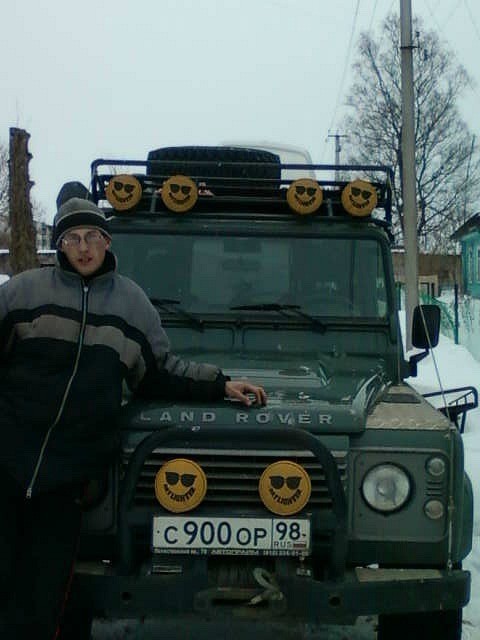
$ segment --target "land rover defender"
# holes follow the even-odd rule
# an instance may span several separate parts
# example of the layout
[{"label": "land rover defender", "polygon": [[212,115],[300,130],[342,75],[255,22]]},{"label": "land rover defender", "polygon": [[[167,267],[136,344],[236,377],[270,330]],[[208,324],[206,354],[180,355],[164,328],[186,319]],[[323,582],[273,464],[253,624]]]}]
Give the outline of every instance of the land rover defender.
[{"label": "land rover defender", "polygon": [[187,359],[215,363],[233,378],[247,377],[267,389],[268,405],[246,407],[228,399],[214,404],[143,401],[126,389],[120,424],[122,444],[121,458],[92,489],[86,512],[77,572],[79,589],[97,614],[121,618],[152,616],[194,627],[198,620],[249,620],[259,624],[353,624],[357,616],[378,614],[378,638],[390,640],[406,636],[452,640],[461,636],[461,611],[469,598],[470,576],[461,566],[472,545],[472,489],[464,470],[462,439],[455,422],[462,410],[436,409],[408,384],[421,358],[438,340],[439,322],[436,308],[420,306],[414,316],[413,345],[423,351],[406,360],[401,340],[391,255],[391,170],[383,166],[282,165],[278,156],[267,151],[229,147],[172,147],[153,150],[144,161],[100,159],[92,163],[91,198],[109,214],[118,270],[140,284],[159,311],[174,352]]}]

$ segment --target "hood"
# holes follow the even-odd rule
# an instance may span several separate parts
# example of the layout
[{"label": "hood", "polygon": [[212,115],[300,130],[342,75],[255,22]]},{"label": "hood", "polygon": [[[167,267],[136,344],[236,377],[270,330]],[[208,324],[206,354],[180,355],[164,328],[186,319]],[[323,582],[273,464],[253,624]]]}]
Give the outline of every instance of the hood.
[{"label": "hood", "polygon": [[264,360],[259,353],[254,362],[250,356],[244,367],[241,358],[230,357],[222,362],[217,358],[216,363],[233,379],[247,379],[264,387],[269,398],[266,407],[247,407],[236,401],[226,400],[216,404],[148,402],[134,399],[123,411],[122,428],[152,430],[173,425],[192,426],[210,425],[225,428],[243,425],[296,426],[314,433],[344,434],[362,432],[365,428],[367,416],[388,384],[385,368],[377,358],[345,357],[328,357],[313,361],[284,359],[271,362]]}]

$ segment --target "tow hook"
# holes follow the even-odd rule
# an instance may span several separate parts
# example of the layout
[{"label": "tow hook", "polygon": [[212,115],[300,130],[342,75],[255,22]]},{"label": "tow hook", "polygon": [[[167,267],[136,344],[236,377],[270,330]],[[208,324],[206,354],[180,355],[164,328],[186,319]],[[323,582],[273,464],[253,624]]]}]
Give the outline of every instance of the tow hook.
[{"label": "tow hook", "polygon": [[255,568],[253,571],[253,575],[259,586],[263,588],[263,592],[254,596],[248,603],[248,605],[257,605],[265,601],[279,601],[284,599],[284,597],[273,574],[262,568]]}]

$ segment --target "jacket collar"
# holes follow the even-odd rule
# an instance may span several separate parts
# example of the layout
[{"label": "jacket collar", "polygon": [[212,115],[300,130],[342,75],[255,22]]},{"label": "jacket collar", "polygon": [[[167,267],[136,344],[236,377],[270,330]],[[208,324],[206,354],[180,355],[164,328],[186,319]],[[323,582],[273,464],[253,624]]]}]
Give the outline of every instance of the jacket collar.
[{"label": "jacket collar", "polygon": [[56,266],[64,273],[82,279],[86,282],[90,282],[108,274],[111,275],[116,271],[117,265],[117,260],[115,255],[111,251],[107,250],[106,252],[104,261],[100,268],[93,274],[87,278],[83,278],[72,266],[62,251],[57,250],[56,259]]}]

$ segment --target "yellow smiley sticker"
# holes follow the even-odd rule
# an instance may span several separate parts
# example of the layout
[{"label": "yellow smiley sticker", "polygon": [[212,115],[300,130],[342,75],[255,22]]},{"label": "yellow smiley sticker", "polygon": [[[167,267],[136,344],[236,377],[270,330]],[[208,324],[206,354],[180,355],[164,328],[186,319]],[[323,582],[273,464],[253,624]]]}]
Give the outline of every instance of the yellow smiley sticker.
[{"label": "yellow smiley sticker", "polygon": [[296,213],[300,215],[307,215],[313,213],[319,209],[323,200],[323,192],[317,181],[309,178],[302,178],[292,182],[287,191],[287,201],[291,209]]},{"label": "yellow smiley sticker", "polygon": [[189,211],[195,204],[198,198],[198,189],[196,183],[190,178],[180,174],[169,177],[163,184],[161,191],[161,198],[166,207],[172,211],[181,213]]},{"label": "yellow smiley sticker", "polygon": [[264,505],[272,512],[279,515],[286,516],[292,515],[298,513],[307,504],[311,494],[311,483],[310,478],[306,470],[296,463],[286,460],[282,460],[271,464],[265,469],[260,478],[259,485],[259,494]]},{"label": "yellow smiley sticker", "polygon": [[120,174],[111,178],[106,187],[105,192],[108,201],[115,210],[122,211],[133,208],[140,201],[142,194],[142,188],[138,179],[132,175],[124,174]]},{"label": "yellow smiley sticker", "polygon": [[155,478],[155,494],[157,499],[162,506],[169,511],[175,513],[179,513],[192,510],[200,504],[205,496],[207,488],[207,478],[202,468],[192,460],[179,458],[168,461],[158,471]]},{"label": "yellow smiley sticker", "polygon": [[377,205],[377,193],[375,187],[369,182],[362,180],[356,180],[346,185],[343,190],[341,196],[341,201],[345,210],[353,216],[361,217],[370,215]]}]

